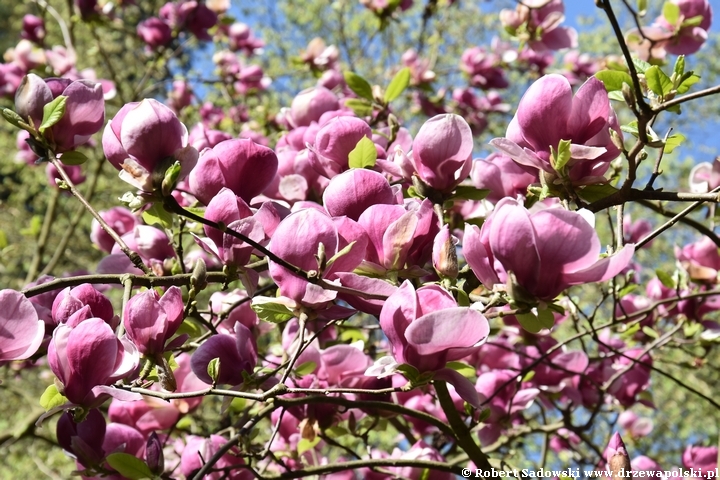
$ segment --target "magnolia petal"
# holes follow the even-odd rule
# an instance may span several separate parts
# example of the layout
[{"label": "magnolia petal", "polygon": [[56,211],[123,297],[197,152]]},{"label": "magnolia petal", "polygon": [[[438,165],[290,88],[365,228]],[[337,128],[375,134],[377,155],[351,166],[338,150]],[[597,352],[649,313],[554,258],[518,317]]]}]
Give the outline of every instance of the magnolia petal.
[{"label": "magnolia petal", "polygon": [[456,371],[449,368],[444,368],[435,372],[434,380],[444,381],[452,385],[459,397],[478,410],[482,408],[477,390],[471,381]]},{"label": "magnolia petal", "polygon": [[464,307],[457,307],[434,311],[412,321],[405,331],[406,341],[413,346],[419,355],[431,355],[451,349],[463,349],[477,346],[486,340],[490,332],[488,320],[479,311]]},{"label": "magnolia petal", "polygon": [[569,285],[576,285],[585,283],[602,282],[607,280],[613,277],[625,269],[630,262],[635,248],[633,244],[626,244],[621,250],[610,256],[601,259],[591,266],[582,270],[563,274],[563,280]]}]

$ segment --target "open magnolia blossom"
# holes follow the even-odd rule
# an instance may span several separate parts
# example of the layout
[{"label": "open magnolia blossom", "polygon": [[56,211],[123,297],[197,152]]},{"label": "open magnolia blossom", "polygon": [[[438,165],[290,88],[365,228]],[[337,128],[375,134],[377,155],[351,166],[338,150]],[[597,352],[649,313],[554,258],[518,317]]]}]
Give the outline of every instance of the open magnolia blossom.
[{"label": "open magnolia blossom", "polygon": [[551,301],[569,286],[608,280],[622,271],[630,263],[635,247],[631,244],[626,245],[615,254],[599,259],[600,243],[594,228],[582,214],[558,208],[548,208],[530,212],[517,200],[506,198],[498,203],[481,228],[473,225],[466,225],[463,248],[463,254],[474,273],[486,288],[493,289],[496,284],[508,284],[512,294],[518,300],[529,302],[533,299]]},{"label": "open magnolia blossom", "polygon": [[[505,138],[495,138],[489,143],[519,164],[550,174],[568,178],[575,184],[582,185],[606,182],[604,175],[612,161],[619,155],[620,150],[611,138],[611,130],[622,140],[622,135],[617,119],[609,101],[608,94],[602,82],[593,77],[586,81],[574,95],[569,81],[561,75],[551,73],[534,82],[522,97],[515,115],[508,126]],[[569,141],[569,161],[557,172],[552,153],[559,156],[561,141]]]}]

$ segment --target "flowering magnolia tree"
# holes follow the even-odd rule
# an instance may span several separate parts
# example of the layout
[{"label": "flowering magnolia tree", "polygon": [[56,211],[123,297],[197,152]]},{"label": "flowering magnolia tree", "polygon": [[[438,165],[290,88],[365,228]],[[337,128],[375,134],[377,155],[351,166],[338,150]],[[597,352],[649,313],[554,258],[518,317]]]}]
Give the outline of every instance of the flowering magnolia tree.
[{"label": "flowering magnolia tree", "polygon": [[220,478],[446,479],[467,476],[580,476],[579,468],[608,469],[602,475],[620,479],[633,469],[663,476],[712,477],[717,471],[717,398],[720,238],[714,231],[715,205],[720,199],[720,161],[696,163],[689,173],[679,158],[703,127],[696,112],[712,111],[716,67],[709,0],[582,0],[600,21],[586,36],[565,22],[563,0],[527,0],[476,5],[467,0],[386,1],[280,2],[251,11],[225,1],[38,1],[9,13],[23,23],[0,69],[6,151],[17,149],[16,162],[3,165],[0,316],[3,412],[0,450],[14,460],[10,474],[120,479]]}]

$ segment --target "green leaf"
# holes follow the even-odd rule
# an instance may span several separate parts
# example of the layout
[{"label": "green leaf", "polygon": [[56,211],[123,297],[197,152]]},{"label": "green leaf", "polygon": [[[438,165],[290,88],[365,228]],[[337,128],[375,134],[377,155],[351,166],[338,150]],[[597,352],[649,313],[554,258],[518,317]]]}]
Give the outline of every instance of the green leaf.
[{"label": "green leaf", "polygon": [[295,316],[293,310],[286,305],[279,302],[277,298],[257,296],[252,299],[251,307],[256,313],[260,319],[272,323],[281,323],[291,319]]},{"label": "green leaf", "polygon": [[301,455],[308,451],[312,450],[321,440],[319,436],[316,436],[313,440],[309,440],[305,438],[300,439],[297,445],[297,451],[298,455]]},{"label": "green leaf", "polygon": [[297,375],[302,377],[315,371],[317,364],[313,361],[309,361],[303,363],[295,368],[294,370]]},{"label": "green leaf", "polygon": [[28,226],[20,230],[20,234],[31,237],[35,237],[39,234],[42,227],[43,219],[40,215],[33,215]]},{"label": "green leaf", "polygon": [[199,324],[188,317],[182,323],[176,332],[177,335],[188,334],[190,339],[196,338],[202,335],[204,331],[199,325]]},{"label": "green leaf", "polygon": [[648,326],[643,326],[641,330],[644,333],[649,337],[657,339],[659,335],[655,330]]},{"label": "green leaf", "polygon": [[663,152],[668,154],[673,152],[675,148],[681,145],[685,141],[685,136],[679,133],[677,133],[669,136],[665,142]]},{"label": "green leaf", "polygon": [[531,333],[539,333],[543,328],[542,324],[536,315],[531,312],[527,312],[529,313],[516,314],[516,318],[517,318],[521,326],[527,331]]},{"label": "green leaf", "polygon": [[43,109],[43,118],[40,126],[38,130],[42,134],[46,129],[51,127],[59,122],[65,113],[66,107],[67,96],[60,95],[52,101],[45,105]]},{"label": "green leaf", "polygon": [[6,233],[2,230],[0,230],[0,250],[6,248],[8,245],[7,237]]},{"label": "green leaf", "polygon": [[344,78],[346,83],[351,90],[359,96],[373,102],[373,97],[372,88],[368,81],[363,78],[355,73],[347,70],[344,74]]},{"label": "green leaf", "polygon": [[142,213],[142,217],[147,225],[158,225],[165,229],[171,229],[173,225],[173,217],[171,213],[167,212],[162,204],[158,203],[154,203],[150,208]]},{"label": "green leaf", "polygon": [[325,435],[326,435],[330,438],[337,438],[348,435],[352,434],[348,429],[342,426],[338,425],[334,425],[324,430]]},{"label": "green leaf", "polygon": [[611,100],[623,102],[625,101],[624,97],[621,91],[613,91],[608,93],[608,98]]},{"label": "green leaf", "polygon": [[480,424],[489,418],[492,412],[489,408],[483,408],[480,412],[477,420]]},{"label": "green leaf", "polygon": [[543,328],[547,329],[551,329],[554,325],[555,321],[554,316],[552,310],[548,308],[544,309],[538,308],[538,314],[537,318]]},{"label": "green leaf", "polygon": [[594,76],[604,84],[606,91],[611,92],[621,90],[623,83],[630,85],[632,85],[632,79],[628,72],[612,70],[604,70],[596,73]]},{"label": "green leaf", "polygon": [[675,281],[673,279],[672,275],[659,269],[655,270],[656,275],[661,282],[665,287],[675,289],[676,287]]},{"label": "green leaf", "polygon": [[702,22],[704,18],[702,15],[698,15],[686,19],[682,22],[681,27],[684,27],[699,26]]},{"label": "green leaf", "polygon": [[673,71],[675,75],[678,79],[682,77],[685,72],[685,56],[683,55],[679,55],[674,65]]},{"label": "green leaf", "polygon": [[634,291],[638,288],[638,284],[629,284],[619,290],[617,294],[618,298],[622,298],[628,294]]},{"label": "green leaf", "polygon": [[639,73],[645,73],[646,70],[652,66],[651,64],[640,59],[633,57],[633,63],[636,69]]},{"label": "green leaf", "polygon": [[680,17],[680,10],[679,6],[669,1],[666,1],[663,6],[662,15],[667,22],[672,25],[675,25],[678,21]]},{"label": "green leaf", "polygon": [[39,402],[42,407],[47,411],[67,403],[68,399],[61,394],[59,392],[55,384],[50,384],[46,389],[41,396]]},{"label": "green leaf", "polygon": [[396,370],[403,374],[407,380],[411,382],[415,382],[419,378],[420,374],[418,370],[414,367],[408,364],[402,364],[398,366],[397,365]]},{"label": "green leaf", "polygon": [[326,269],[330,267],[334,262],[343,256],[349,253],[357,241],[353,241],[347,245],[342,249],[330,258],[326,263]]},{"label": "green leaf", "polygon": [[586,201],[591,203],[606,197],[615,193],[618,191],[616,188],[609,184],[597,184],[586,186],[577,192],[580,198]]},{"label": "green leaf", "polygon": [[651,91],[657,95],[662,97],[670,93],[673,88],[673,84],[669,77],[657,66],[651,66],[645,73],[645,75],[648,87]]},{"label": "green leaf", "polygon": [[695,74],[691,71],[684,73],[676,89],[679,94],[684,94],[689,90],[691,86],[699,82],[701,77]]},{"label": "green leaf", "polygon": [[625,125],[621,125],[621,130],[626,133],[629,133],[637,137],[639,135],[638,124],[637,120],[634,120]]},{"label": "green leaf", "polygon": [[530,382],[534,377],[536,373],[534,370],[530,370],[523,376],[522,381],[523,382]]},{"label": "green leaf", "polygon": [[553,156],[553,165],[556,171],[559,172],[563,171],[567,164],[571,158],[571,150],[570,152],[571,141],[567,140],[560,140],[559,142],[557,151],[551,148]]},{"label": "green leaf", "polygon": [[371,103],[364,99],[350,98],[345,101],[345,106],[352,109],[355,114],[359,117],[364,117],[368,116],[372,114],[373,110]]},{"label": "green leaf", "polygon": [[15,126],[19,128],[23,128],[20,124],[25,124],[25,120],[18,114],[14,111],[8,108],[4,108],[2,111],[2,115],[6,121]]},{"label": "green leaf", "polygon": [[463,362],[455,361],[451,361],[446,364],[446,367],[456,371],[466,378],[474,378],[476,375],[476,369],[467,364]]},{"label": "green leaf", "polygon": [[166,170],[162,181],[161,188],[162,194],[165,196],[169,196],[174,189],[180,176],[181,170],[181,166],[179,161],[175,160]]},{"label": "green leaf", "polygon": [[60,154],[59,159],[64,165],[80,165],[85,163],[89,159],[86,155],[78,151],[68,151]]},{"label": "green leaf", "polygon": [[474,200],[478,201],[486,198],[490,191],[489,189],[479,189],[471,185],[461,185],[456,187],[454,195],[452,197],[453,200]]},{"label": "green leaf", "polygon": [[384,100],[387,104],[399,97],[409,84],[411,74],[409,68],[406,67],[397,72],[386,89],[384,96]]},{"label": "green leaf", "polygon": [[210,377],[213,381],[213,382],[217,382],[220,366],[220,358],[214,358],[209,361],[207,368],[207,372]]},{"label": "green leaf", "polygon": [[111,467],[119,472],[123,476],[131,480],[139,480],[149,478],[154,478],[155,476],[144,461],[132,455],[125,453],[112,453],[106,457],[106,460]]},{"label": "green leaf", "polygon": [[695,323],[686,323],[683,325],[683,329],[684,335],[688,338],[694,337],[694,336],[702,330],[702,325],[699,323],[693,322]]},{"label": "green leaf", "polygon": [[350,168],[362,168],[371,167],[375,165],[377,158],[377,151],[374,143],[369,137],[363,137],[357,144],[353,150],[349,153],[348,162]]},{"label": "green leaf", "polygon": [[642,16],[646,13],[648,1],[646,0],[638,0],[637,3],[637,9],[638,15]]}]

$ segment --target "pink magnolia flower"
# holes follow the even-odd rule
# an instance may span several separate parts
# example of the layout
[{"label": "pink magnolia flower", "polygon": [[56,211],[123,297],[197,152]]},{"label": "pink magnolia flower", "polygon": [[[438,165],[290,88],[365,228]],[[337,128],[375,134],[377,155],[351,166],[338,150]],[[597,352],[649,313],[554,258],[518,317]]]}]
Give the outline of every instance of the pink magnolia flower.
[{"label": "pink magnolia flower", "polygon": [[[227,188],[223,188],[210,202],[205,212],[205,218],[217,222],[222,222],[227,228],[242,234],[255,241],[264,244],[266,240],[266,235],[262,223],[254,217],[253,213],[243,199],[237,196]],[[253,247],[225,232],[205,225],[204,231],[207,238],[195,237],[200,246],[208,253],[218,258],[222,263],[243,266],[247,264],[253,252]]]},{"label": "pink magnolia flower", "polygon": [[306,48],[302,53],[300,58],[304,63],[309,65],[313,69],[323,71],[334,68],[340,54],[339,49],[334,45],[327,46],[324,40],[319,37],[314,37],[308,44]]},{"label": "pink magnolia flower", "polygon": [[689,179],[690,191],[698,193],[705,193],[720,186],[720,157],[717,157],[712,163],[708,162],[702,162],[694,166],[690,173]]},{"label": "pink magnolia flower", "polygon": [[631,471],[630,461],[628,453],[623,441],[618,432],[615,432],[611,438],[605,450],[604,454],[608,467],[613,473],[613,478],[617,478],[614,476],[623,469],[627,472]]},{"label": "pink magnolia flower", "polygon": [[150,48],[155,49],[159,47],[168,45],[172,40],[172,30],[168,24],[159,18],[155,17],[151,17],[139,23],[137,27],[137,33],[141,40]]},{"label": "pink magnolia flower", "polygon": [[714,472],[718,465],[717,461],[718,455],[718,447],[714,446],[709,447],[695,446],[689,445],[683,453],[682,460],[683,466],[686,468],[692,468],[700,470],[705,477],[709,472]]},{"label": "pink magnolia flower", "polygon": [[436,378],[445,380],[454,385],[460,397],[477,407],[478,403],[475,388],[463,377],[455,375],[457,372],[445,368],[447,362],[461,359],[476,352],[487,339],[489,332],[489,323],[479,311],[464,307],[458,307],[451,294],[438,286],[427,285],[416,290],[407,279],[386,301],[380,314],[380,326],[391,344],[393,357],[398,364],[408,364],[423,372],[436,372]]},{"label": "pink magnolia flower", "polygon": [[[334,220],[322,211],[310,208],[290,214],[278,225],[268,247],[274,254],[294,265],[307,271],[319,269],[315,256],[321,243],[324,247],[326,259],[329,259],[352,242],[356,242],[347,253],[339,258],[323,272],[323,278],[332,280],[337,272],[351,272],[362,261],[367,245],[367,237],[364,231],[356,222],[344,217]],[[320,307],[326,305],[336,297],[336,292],[323,289],[301,278],[270,259],[269,266],[269,274],[278,286],[282,295],[300,304],[310,307]]]},{"label": "pink magnolia flower", "polygon": [[421,58],[419,57],[417,52],[413,49],[408,49],[401,57],[402,64],[410,69],[411,79],[411,85],[418,86],[431,83],[435,79],[436,75],[434,71],[431,70],[430,60]]},{"label": "pink magnolia flower", "polygon": [[[172,89],[168,94],[168,104],[177,114],[184,108],[190,105],[194,97],[194,93],[189,83],[184,80],[175,80],[172,84]],[[191,131],[188,142],[194,146],[199,151],[203,150],[194,145],[192,137],[193,132]]]},{"label": "pink magnolia flower", "polygon": [[[127,302],[123,314],[123,323],[128,337],[137,347],[141,354],[151,357],[155,357],[162,354],[165,350],[171,348],[167,343],[183,322],[184,305],[180,288],[173,286],[166,290],[161,298],[155,289],[150,289],[136,295]],[[173,346],[181,345],[188,336],[182,336],[172,342]]]},{"label": "pink magnolia flower", "polygon": [[290,115],[292,120],[293,126],[307,126],[314,121],[318,121],[323,113],[336,110],[340,107],[337,96],[325,87],[315,87],[301,91],[296,95],[292,102],[290,110]]},{"label": "pink magnolia flower", "polygon": [[681,247],[675,246],[675,256],[680,263],[687,271],[691,279],[698,281],[716,282],[720,268],[720,253],[717,246],[708,237],[704,237],[698,241]]},{"label": "pink magnolia flower", "polygon": [[[114,207],[108,210],[99,212],[104,221],[119,235],[122,236],[129,232],[133,231],[134,227],[140,224],[140,220],[129,210],[122,207]],[[92,243],[105,252],[110,253],[116,243],[109,234],[102,228],[97,220],[93,219],[91,226],[91,234],[90,236]]]},{"label": "pink magnolia flower", "polygon": [[[180,469],[181,473],[187,478],[191,478],[228,440],[218,435],[212,435],[208,438],[190,435],[187,438],[187,443],[183,449],[181,458]],[[241,468],[236,466],[243,463],[242,459],[239,455],[239,451],[234,446],[227,453],[223,455],[215,465],[211,472],[202,477],[207,480],[218,480],[222,479],[237,480],[250,480],[255,478],[250,470]],[[235,466],[224,472],[223,469],[231,466]]]},{"label": "pink magnolia flower", "polygon": [[71,412],[63,412],[57,422],[56,433],[58,442],[63,449],[75,456],[78,462],[85,467],[99,465],[105,455],[102,447],[107,428],[106,421],[99,409],[92,408],[82,422],[76,423]]},{"label": "pink magnolia flower", "polygon": [[551,300],[571,285],[605,281],[621,272],[630,261],[635,247],[630,243],[613,255],[599,260],[600,242],[594,229],[581,214],[557,208],[550,208],[531,213],[514,199],[508,198],[499,201],[492,215],[486,220],[481,229],[473,225],[466,225],[463,250],[466,259],[476,276],[486,288],[492,289],[495,284],[507,283],[509,271],[513,273],[517,283],[525,293],[541,300]]},{"label": "pink magnolia flower", "polygon": [[45,36],[45,23],[43,19],[34,15],[26,14],[23,18],[22,30],[21,34],[22,38],[27,39],[35,43],[42,43]]},{"label": "pink magnolia flower", "polygon": [[80,323],[74,328],[63,324],[56,328],[48,348],[48,364],[63,386],[62,393],[69,401],[78,405],[93,406],[102,399],[101,395],[119,393],[105,386],[131,374],[137,367],[139,360],[136,348],[129,342],[121,342],[115,335],[112,329],[100,318],[91,318]]},{"label": "pink magnolia flower", "polygon": [[45,331],[45,323],[38,318],[38,314],[32,303],[21,293],[8,289],[0,290],[0,304],[2,308],[0,312],[0,362],[25,359],[36,353],[42,342]]},{"label": "pink magnolia flower", "polygon": [[255,37],[251,29],[247,24],[237,22],[230,25],[227,29],[227,33],[229,40],[229,46],[231,51],[242,51],[248,56],[252,55],[262,48],[265,44],[264,41]]},{"label": "pink magnolia flower", "polygon": [[55,153],[61,153],[71,150],[87,142],[91,136],[100,130],[104,122],[104,103],[103,92],[101,84],[85,80],[72,81],[64,78],[53,78],[44,80],[34,74],[29,74],[23,80],[16,93],[15,100],[15,107],[18,114],[24,118],[31,119],[36,128],[41,125],[43,116],[43,109],[45,105],[61,95],[67,97],[65,111],[60,121],[45,131],[46,138]]},{"label": "pink magnolia flower", "polygon": [[151,192],[159,188],[166,170],[176,160],[180,162],[181,168],[180,179],[184,178],[196,164],[198,156],[197,150],[188,144],[188,131],[170,108],[153,99],[146,99],[141,102],[134,102],[126,104],[107,125],[103,133],[102,144],[105,155],[112,165],[120,171],[120,178],[143,191]]},{"label": "pink magnolia flower", "polygon": [[677,55],[693,54],[699,50],[708,37],[708,33],[712,20],[712,9],[708,0],[669,0],[680,9],[678,19],[668,19],[663,16],[658,17],[653,25],[667,32],[671,37],[663,43],[664,49],[669,53]]},{"label": "pink magnolia flower", "polygon": [[638,417],[638,415],[631,410],[627,410],[618,415],[618,424],[627,430],[627,431],[632,438],[638,438],[646,436],[650,434],[654,427],[653,421],[649,418],[643,417]]},{"label": "pink magnolia flower", "polygon": [[496,53],[487,53],[483,47],[473,47],[465,50],[461,57],[460,64],[460,68],[470,76],[470,85],[484,89],[497,89],[506,88],[509,84],[501,67],[501,57]]},{"label": "pink magnolia flower", "polygon": [[351,169],[332,178],[323,195],[323,204],[331,216],[346,216],[356,221],[367,208],[377,204],[396,204],[396,196],[386,178],[380,173],[365,169]]},{"label": "pink magnolia flower", "polygon": [[532,84],[521,99],[517,112],[507,129],[506,137],[493,139],[490,144],[519,163],[554,175],[558,174],[551,164],[551,149],[557,152],[561,140],[570,141],[570,159],[567,163],[567,176],[576,184],[602,183],[610,162],[619,155],[620,149],[611,141],[610,128],[622,137],[615,114],[610,105],[607,93],[602,83],[593,77],[583,84],[574,96],[569,81],[561,75],[551,74],[543,77]]},{"label": "pink magnolia flower", "polygon": [[438,222],[430,201],[426,199],[421,202],[411,200],[405,205],[373,205],[366,209],[359,218],[358,222],[368,234],[369,240],[366,254],[361,267],[365,271],[381,276],[390,271],[401,271],[410,275],[425,274],[422,268],[431,258],[433,241],[439,230]]},{"label": "pink magnolia flower", "polygon": [[142,400],[126,402],[113,399],[108,409],[108,417],[113,422],[124,424],[132,427],[140,432],[145,436],[157,430],[165,430],[170,428],[176,424],[180,416],[180,412],[174,405],[152,397],[146,397]]},{"label": "pink magnolia flower", "polygon": [[247,202],[262,192],[274,178],[277,171],[278,159],[274,151],[267,147],[258,144],[248,139],[236,139],[220,142],[211,149],[204,150],[189,177],[189,183],[191,191],[200,201],[207,205],[222,188],[226,187]]},{"label": "pink magnolia flower", "polygon": [[220,362],[217,383],[221,384],[240,385],[243,381],[243,372],[251,374],[257,362],[257,347],[255,338],[251,331],[241,324],[237,322],[234,335],[222,334],[213,335],[209,338],[196,350],[191,359],[191,367],[193,372],[199,379],[208,384],[212,384],[213,380],[206,369],[212,359],[219,358]]},{"label": "pink magnolia flower", "polygon": [[541,0],[539,1],[525,2],[518,5],[515,11],[506,9],[500,11],[500,20],[504,27],[513,35],[527,41],[531,49],[540,52],[548,50],[559,50],[565,48],[577,48],[577,32],[572,28],[559,26],[564,20],[564,5],[562,0]]},{"label": "pink magnolia flower", "polygon": [[[53,301],[52,310],[52,315],[53,321],[57,324],[63,324],[68,323],[74,314],[85,306],[89,306],[89,318],[102,318],[111,328],[115,328],[118,324],[118,318],[115,314],[110,300],[104,295],[89,284],[83,284],[76,287],[68,287],[60,292]],[[75,323],[70,322],[69,325],[75,328]]]},{"label": "pink magnolia flower", "polygon": [[486,198],[489,201],[495,203],[506,197],[517,198],[518,194],[524,197],[527,193],[527,187],[539,181],[535,170],[515,162],[508,156],[495,153],[484,159],[478,159],[473,162],[470,177],[474,186],[479,189],[487,189],[491,191]]},{"label": "pink magnolia flower", "polygon": [[[426,443],[422,439],[413,445],[408,451],[402,453],[396,449],[393,453],[393,457],[412,460],[430,460],[444,463],[445,459],[437,450]],[[453,473],[414,467],[399,467],[395,469],[399,477],[406,478],[412,480],[451,480],[456,477]]]},{"label": "pink magnolia flower", "polygon": [[424,123],[414,140],[412,146],[412,161],[416,171],[421,180],[431,187],[443,193],[449,192],[462,182],[468,175],[472,166],[472,157],[473,143],[472,132],[468,124],[462,117],[452,114],[445,114],[436,116]]},{"label": "pink magnolia flower", "polygon": [[349,154],[363,137],[371,138],[372,132],[370,127],[365,121],[355,117],[347,116],[339,116],[328,121],[318,130],[313,143],[308,145],[309,153],[308,159],[313,168],[319,173],[327,178],[331,178],[349,168]]},{"label": "pink magnolia flower", "polygon": [[[82,167],[79,165],[67,165],[63,167],[73,185],[77,186],[85,182],[86,178],[82,171]],[[62,177],[56,167],[49,162],[46,167],[46,174],[49,184],[57,188],[58,188],[58,180],[62,180]],[[62,161],[62,153],[58,156]],[[65,191],[66,194],[70,195],[70,191]]]}]

